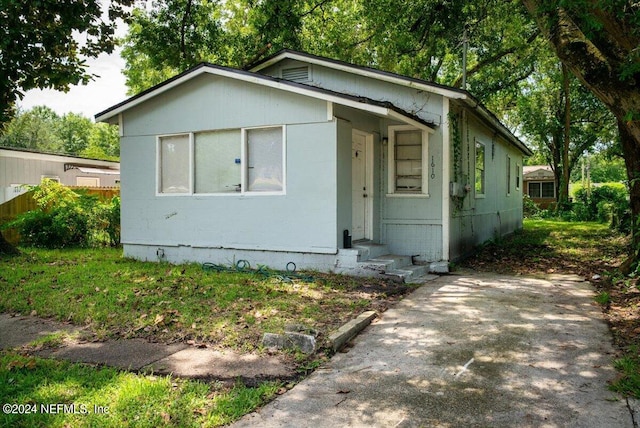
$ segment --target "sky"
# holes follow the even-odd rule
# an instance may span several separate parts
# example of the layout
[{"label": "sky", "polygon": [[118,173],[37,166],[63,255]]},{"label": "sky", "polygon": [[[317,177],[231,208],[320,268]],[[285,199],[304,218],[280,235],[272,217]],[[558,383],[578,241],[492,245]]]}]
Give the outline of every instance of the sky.
[{"label": "sky", "polygon": [[110,55],[102,54],[96,58],[87,60],[89,73],[100,76],[86,85],[80,85],[72,86],[69,92],[65,93],[60,91],[35,89],[26,92],[24,98],[17,104],[22,108],[27,110],[39,105],[44,105],[50,107],[60,115],[71,112],[81,114],[89,118],[93,119],[96,114],[128,98],[126,92],[125,78],[121,71],[126,63],[120,56],[119,48]]}]

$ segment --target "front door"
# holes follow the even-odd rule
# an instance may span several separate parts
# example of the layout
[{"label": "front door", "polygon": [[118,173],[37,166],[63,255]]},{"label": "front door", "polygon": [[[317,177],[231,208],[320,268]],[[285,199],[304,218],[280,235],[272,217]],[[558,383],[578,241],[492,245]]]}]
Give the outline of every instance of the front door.
[{"label": "front door", "polygon": [[371,239],[371,228],[372,200],[373,192],[371,188],[372,178],[372,160],[370,159],[372,155],[372,135],[353,129],[352,136],[352,240],[355,241],[365,239]]}]

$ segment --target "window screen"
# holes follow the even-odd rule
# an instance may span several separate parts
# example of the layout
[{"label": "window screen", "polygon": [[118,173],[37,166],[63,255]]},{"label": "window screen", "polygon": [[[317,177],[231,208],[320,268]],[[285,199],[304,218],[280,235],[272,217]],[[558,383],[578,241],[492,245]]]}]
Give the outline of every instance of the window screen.
[{"label": "window screen", "polygon": [[180,135],[176,136],[160,137],[160,193],[189,193],[190,189],[189,171],[190,167],[189,156],[190,156],[189,141],[189,135]]},{"label": "window screen", "polygon": [[195,193],[220,193],[235,192],[240,190],[241,174],[240,164],[235,161],[241,157],[241,135],[240,130],[227,130],[221,131],[199,133],[195,135]]},{"label": "window screen", "polygon": [[282,127],[273,127],[275,128],[250,129],[246,131],[247,169],[247,191],[262,192],[279,191],[283,191],[283,131]]},{"label": "window screen", "polygon": [[422,191],[422,131],[399,131],[395,133],[395,164],[396,179],[395,192],[409,192],[413,193]]},{"label": "window screen", "polygon": [[555,196],[555,183],[553,182],[543,182],[542,185],[542,197],[545,198],[554,198]]}]

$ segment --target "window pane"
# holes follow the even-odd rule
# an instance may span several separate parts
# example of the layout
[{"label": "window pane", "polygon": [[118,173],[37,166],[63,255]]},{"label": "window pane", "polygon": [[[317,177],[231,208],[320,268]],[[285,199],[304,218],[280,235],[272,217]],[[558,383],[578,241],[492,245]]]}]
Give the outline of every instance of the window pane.
[{"label": "window pane", "polygon": [[281,127],[274,128],[256,129],[246,130],[247,141],[248,181],[247,185],[248,191],[283,191],[283,136]]},{"label": "window pane", "polygon": [[417,193],[422,191],[422,131],[397,131],[395,134],[395,171],[396,175],[395,192],[404,192]]},{"label": "window pane", "polygon": [[475,180],[475,190],[477,194],[485,194],[485,145],[476,142],[476,150],[475,167],[476,171]]},{"label": "window pane", "polygon": [[181,136],[160,137],[160,193],[187,193],[190,191],[189,186],[189,135],[179,135]]},{"label": "window pane", "polygon": [[239,185],[241,181],[241,173],[240,164],[236,164],[236,160],[241,158],[241,135],[239,130],[222,131],[199,133],[195,135],[195,193],[210,193],[233,192],[239,191]]},{"label": "window pane", "polygon": [[537,182],[529,182],[528,185],[528,193],[530,197],[535,198],[540,198],[541,196],[541,183]]},{"label": "window pane", "polygon": [[554,198],[555,196],[555,187],[553,182],[543,182],[542,185],[542,197],[545,198]]}]

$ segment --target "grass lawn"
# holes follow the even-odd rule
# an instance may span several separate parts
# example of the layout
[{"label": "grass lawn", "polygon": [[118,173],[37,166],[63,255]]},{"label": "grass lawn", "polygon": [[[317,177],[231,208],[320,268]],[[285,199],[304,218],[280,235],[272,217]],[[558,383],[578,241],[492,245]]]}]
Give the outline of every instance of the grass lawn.
[{"label": "grass lawn", "polygon": [[[290,279],[277,276],[266,277],[250,272],[215,272],[196,264],[176,266],[164,263],[145,263],[122,258],[120,249],[83,249],[49,250],[21,249],[21,255],[0,257],[0,312],[25,314],[65,321],[86,327],[88,340],[137,337],[160,342],[183,342],[220,348],[232,348],[240,352],[259,351],[263,332],[282,332],[286,324],[302,325],[320,332],[319,343],[332,330],[367,309],[384,310],[390,301],[411,290],[411,286],[372,279],[360,279],[337,275],[309,273],[314,278]],[[54,347],[63,343],[64,335],[51,335],[19,350],[0,351],[0,402],[21,405],[21,411],[37,409],[38,414],[18,415],[0,413],[0,426],[81,426],[92,427],[221,426],[241,417],[270,399],[286,385],[279,382],[260,382],[254,388],[239,384],[235,386],[130,373],[117,370],[31,357],[29,351],[42,347]],[[321,356],[288,355],[284,356],[296,361],[300,372],[316,366]],[[43,414],[42,404],[59,404],[68,406],[52,410],[58,414]],[[94,412],[94,406],[108,409],[108,413]]]},{"label": "grass lawn", "polygon": [[5,427],[154,427],[165,426],[188,427],[210,427],[228,424],[259,406],[276,394],[280,386],[273,382],[266,382],[255,388],[249,388],[239,384],[229,389],[217,384],[129,373],[110,368],[99,368],[60,361],[28,357],[5,351],[0,353],[0,400],[4,406],[0,416],[0,426]]},{"label": "grass lawn", "polygon": [[316,274],[314,279],[288,281],[278,277],[264,277],[248,272],[217,272],[203,269],[201,265],[195,264],[177,266],[164,263],[141,262],[122,258],[120,249],[23,250],[20,256],[0,258],[0,311],[33,315],[61,320],[88,327],[97,339],[139,337],[161,342],[193,342],[245,351],[256,351],[264,332],[281,333],[287,323],[301,324],[325,334],[367,309],[383,309],[389,295],[407,292],[408,287],[379,280],[356,279],[338,275]]},{"label": "grass lawn", "polygon": [[617,273],[616,268],[625,260],[629,244],[629,238],[609,229],[606,224],[544,220],[524,220],[524,229],[507,238],[486,244],[478,253],[464,262],[462,266],[473,269],[512,274],[542,276],[555,273],[564,274],[576,274],[590,280],[599,292],[595,300],[601,305],[614,337],[614,343],[620,351],[620,358],[614,363],[621,376],[611,387],[617,391],[640,398],[640,284],[636,276],[624,277]]}]

